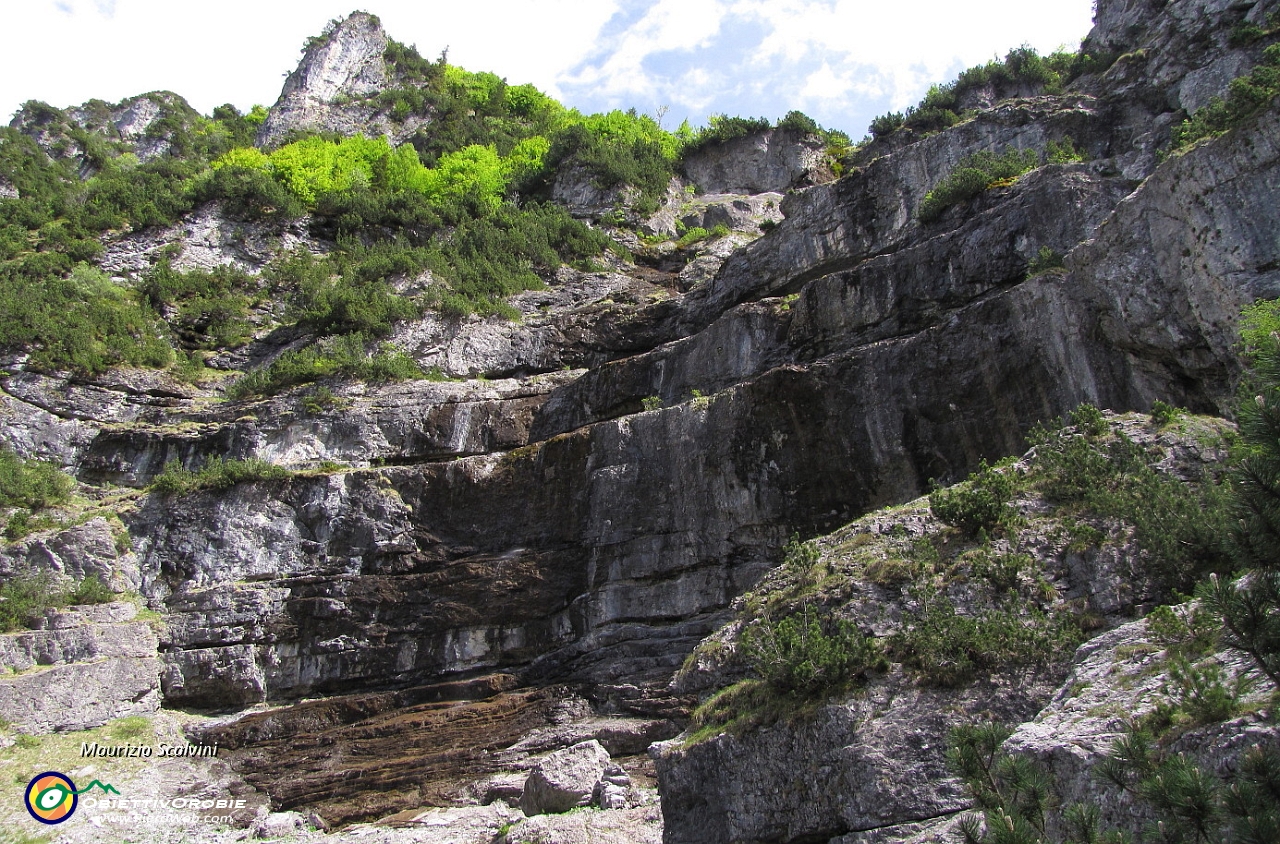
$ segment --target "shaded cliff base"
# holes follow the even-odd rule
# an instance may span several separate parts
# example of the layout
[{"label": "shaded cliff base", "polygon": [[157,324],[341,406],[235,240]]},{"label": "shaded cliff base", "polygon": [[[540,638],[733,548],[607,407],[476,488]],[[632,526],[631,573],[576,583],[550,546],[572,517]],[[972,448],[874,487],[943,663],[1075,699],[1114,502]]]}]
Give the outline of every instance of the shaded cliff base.
[{"label": "shaded cliff base", "polygon": [[[342,696],[216,718],[165,711],[118,720],[92,731],[32,735],[7,727],[7,762],[21,766],[31,754],[60,765],[75,779],[106,778],[131,794],[243,798],[248,802],[229,824],[180,827],[182,834],[211,842],[257,836],[302,841],[342,839],[395,842],[764,841],[912,842],[959,841],[959,823],[974,801],[945,756],[954,727],[996,720],[1015,729],[1004,747],[1047,766],[1062,802],[1096,803],[1107,822],[1134,825],[1154,817],[1141,803],[1092,774],[1135,718],[1166,719],[1160,752],[1185,754],[1228,777],[1250,746],[1280,746],[1266,682],[1253,681],[1221,720],[1184,718],[1178,673],[1189,663],[1217,673],[1225,687],[1250,671],[1242,657],[1216,648],[1189,604],[1136,621],[1209,561],[1188,556],[1186,569],[1152,557],[1161,542],[1189,544],[1214,518],[1231,425],[1167,409],[1161,417],[1101,414],[1084,407],[1071,427],[1043,433],[1035,451],[927,498],[872,513],[825,537],[792,546],[786,562],[733,605],[738,617],[699,645],[663,692],[634,690],[633,706],[651,711],[644,719],[565,686],[526,688],[504,673],[398,691]],[[805,612],[840,618],[882,648],[882,658],[815,697],[748,696],[735,702],[721,690],[759,687],[761,671],[744,642],[750,629]],[[617,763],[624,786],[611,809],[587,805],[568,813],[528,817],[518,808],[528,775],[552,753],[594,741]],[[167,760],[159,765],[76,759],[81,741],[218,743],[218,759]],[[101,840],[88,810],[59,830],[59,841]],[[1183,525],[1155,522],[1120,499],[1133,494],[1153,496],[1149,509],[1177,513]],[[140,820],[127,828],[132,840],[178,840]],[[1116,496],[1095,499],[1075,480],[1109,478]],[[78,651],[64,647],[68,670],[90,665]]]}]

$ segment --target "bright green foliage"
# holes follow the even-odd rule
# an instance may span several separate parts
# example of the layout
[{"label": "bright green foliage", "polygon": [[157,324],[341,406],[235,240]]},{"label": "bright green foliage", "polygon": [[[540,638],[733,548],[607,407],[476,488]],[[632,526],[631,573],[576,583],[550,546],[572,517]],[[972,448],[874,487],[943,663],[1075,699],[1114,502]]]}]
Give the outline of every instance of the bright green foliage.
[{"label": "bright green foliage", "polygon": [[173,353],[154,314],[128,290],[112,282],[103,272],[80,264],[65,278],[54,276],[37,280],[0,269],[0,346],[30,348],[32,364],[43,369],[98,373],[117,365],[164,367],[173,362]]},{"label": "bright green foliage", "polygon": [[216,171],[224,167],[236,167],[260,170],[266,172],[271,169],[270,160],[266,154],[254,147],[243,147],[230,150],[211,164],[211,168]]},{"label": "bright green foliage", "polygon": [[286,352],[266,367],[248,373],[235,382],[227,391],[228,398],[241,399],[274,394],[290,387],[338,376],[370,381],[390,381],[420,379],[430,377],[407,354],[386,344],[369,350],[370,341],[359,333],[327,338],[298,351]]},{"label": "bright green foliage", "polygon": [[0,507],[20,507],[36,510],[64,502],[74,486],[72,479],[52,464],[38,461],[22,460],[6,447],[0,446]]},{"label": "bright green foliage", "polygon": [[550,141],[542,136],[533,136],[517,143],[503,162],[504,176],[510,182],[520,184],[541,172],[546,167],[546,159],[551,147]]},{"label": "bright green foliage", "polygon": [[462,100],[472,108],[482,108],[495,100],[501,90],[506,87],[502,79],[491,72],[469,72],[459,67],[446,65],[444,69],[444,78],[446,83],[455,89]]},{"label": "bright green foliage", "polygon": [[438,204],[450,201],[464,200],[479,208],[494,212],[500,204],[506,187],[506,167],[494,148],[489,146],[471,145],[459,151],[442,155],[436,168],[422,171],[421,191]]},{"label": "bright green foliage", "polygon": [[391,148],[384,138],[368,139],[360,134],[335,143],[321,137],[310,137],[284,146],[269,154],[270,167],[274,176],[302,201],[308,204],[314,203],[319,193],[347,191],[359,185],[367,185],[372,181],[374,164],[391,154]]},{"label": "bright green foliage", "polygon": [[1070,164],[1085,161],[1085,155],[1076,149],[1073,139],[1068,137],[1061,140],[1047,142],[1045,153],[1045,161],[1049,164]]},{"label": "bright green foliage", "polygon": [[918,209],[918,216],[921,222],[931,222],[939,218],[946,209],[953,205],[969,200],[997,184],[1011,180],[1039,166],[1040,162],[1039,153],[1033,149],[1020,150],[1011,148],[1000,154],[992,152],[980,152],[963,158],[952,171],[925,196]]},{"label": "bright green foliage", "polygon": [[983,459],[978,470],[971,475],[966,482],[947,488],[936,488],[929,496],[931,512],[943,523],[959,528],[968,535],[977,536],[980,530],[990,533],[1011,527],[1017,519],[1017,511],[1008,505],[1016,490],[1016,477],[1012,471],[999,471],[990,467]]},{"label": "bright green foliage", "polygon": [[1248,75],[1231,80],[1226,98],[1216,98],[1174,129],[1173,140],[1175,148],[1183,149],[1202,139],[1219,135],[1266,109],[1280,92],[1280,44],[1272,44],[1263,53],[1263,61]]},{"label": "bright green foliage", "polygon": [[242,483],[290,478],[292,473],[283,467],[259,458],[241,459],[224,459],[218,455],[209,459],[196,471],[188,470],[175,460],[167,464],[163,472],[154,479],[148,488],[151,492],[166,495],[184,495],[203,490],[225,490]]},{"label": "bright green foliage", "polygon": [[18,573],[0,585],[0,634],[21,629],[49,609],[67,606],[73,604],[94,604],[110,602],[117,597],[95,574],[73,585],[63,586],[47,571]]},{"label": "bright green foliage", "polygon": [[851,685],[871,671],[883,668],[886,663],[875,640],[862,634],[852,622],[822,615],[806,606],[800,613],[776,619],[766,618],[744,630],[740,646],[753,671],[778,694],[808,699],[825,697]]},{"label": "bright green foliage", "polygon": [[616,110],[605,114],[583,115],[573,110],[564,117],[564,126],[552,136],[550,149],[546,159],[547,167],[559,170],[580,166],[592,175],[597,185],[603,188],[630,185],[640,189],[641,197],[635,208],[641,211],[655,210],[674,171],[674,163],[680,154],[680,145],[676,136],[661,129],[650,116]]}]

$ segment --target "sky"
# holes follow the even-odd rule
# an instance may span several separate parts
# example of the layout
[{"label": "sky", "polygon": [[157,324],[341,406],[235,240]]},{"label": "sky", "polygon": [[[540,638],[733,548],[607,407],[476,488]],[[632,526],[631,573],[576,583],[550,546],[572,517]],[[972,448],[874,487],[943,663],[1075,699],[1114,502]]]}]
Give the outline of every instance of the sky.
[{"label": "sky", "polygon": [[1000,56],[1025,43],[1045,54],[1063,45],[1074,50],[1091,27],[1091,0],[759,0],[454,0],[222,0],[212,3],[183,0],[0,0],[4,24],[0,32],[0,114],[7,119],[25,100],[38,99],[62,108],[96,98],[111,102],[152,90],[174,90],[204,114],[226,101],[242,109],[275,103],[285,76],[296,67],[305,38],[321,33],[327,21],[361,8],[379,16],[388,34],[434,60],[447,48],[449,62],[473,71],[492,71],[513,84],[531,83],[584,113],[627,107],[659,117],[669,130],[685,119],[702,126],[712,113],[776,119],[797,108],[824,125],[861,138],[873,116],[915,104],[931,84],[949,81],[962,69]]}]

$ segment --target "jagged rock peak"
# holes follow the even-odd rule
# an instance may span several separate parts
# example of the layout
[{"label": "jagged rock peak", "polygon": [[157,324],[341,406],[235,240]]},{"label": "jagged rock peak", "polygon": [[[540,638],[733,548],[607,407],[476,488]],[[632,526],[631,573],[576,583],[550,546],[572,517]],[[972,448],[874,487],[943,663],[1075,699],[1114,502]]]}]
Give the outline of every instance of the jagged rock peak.
[{"label": "jagged rock peak", "polygon": [[260,130],[257,141],[259,146],[273,146],[293,130],[335,131],[350,135],[365,128],[365,110],[359,107],[361,100],[388,86],[388,74],[384,56],[389,41],[377,16],[357,10],[345,18],[331,21],[322,34],[309,40],[297,69],[287,78],[280,96]]}]

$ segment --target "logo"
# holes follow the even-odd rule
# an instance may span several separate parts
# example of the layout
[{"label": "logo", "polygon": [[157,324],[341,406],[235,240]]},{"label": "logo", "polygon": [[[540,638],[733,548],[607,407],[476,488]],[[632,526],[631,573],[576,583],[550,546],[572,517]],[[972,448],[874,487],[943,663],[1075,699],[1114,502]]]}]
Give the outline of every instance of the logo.
[{"label": "logo", "polygon": [[77,808],[79,795],[91,791],[95,786],[105,793],[120,793],[111,785],[95,780],[82,790],[77,790],[72,780],[62,773],[50,771],[38,775],[31,780],[25,792],[25,805],[32,817],[45,824],[58,824],[70,818]]}]

